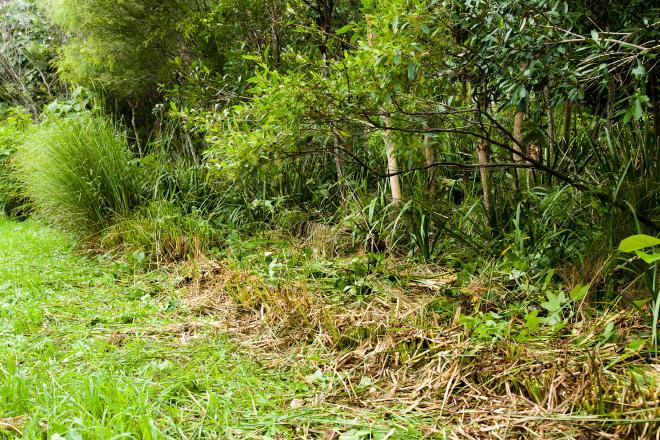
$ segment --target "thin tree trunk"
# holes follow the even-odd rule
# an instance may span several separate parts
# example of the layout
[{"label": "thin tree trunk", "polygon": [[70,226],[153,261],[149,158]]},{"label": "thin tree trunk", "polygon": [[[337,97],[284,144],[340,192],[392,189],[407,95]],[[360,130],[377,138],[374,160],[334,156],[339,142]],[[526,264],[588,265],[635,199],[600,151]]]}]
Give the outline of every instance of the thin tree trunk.
[{"label": "thin tree trunk", "polygon": [[[321,15],[319,24],[323,31],[323,40],[319,47],[323,62],[322,65],[322,72],[323,78],[327,80],[330,75],[330,67],[328,59],[328,39],[332,29],[332,20],[334,9],[334,3],[324,5],[327,6],[321,10],[324,12]],[[341,159],[339,155],[339,151],[340,137],[335,126],[331,124],[331,129],[333,136],[333,154],[337,177],[337,182],[339,183],[340,195],[343,201],[345,195],[344,191],[343,178],[344,174]]]},{"label": "thin tree trunk", "polygon": [[[477,156],[479,165],[481,165],[479,169],[483,195],[483,204],[486,215],[486,229],[487,227],[489,237],[492,237],[493,233],[492,225],[493,215],[492,207],[490,198],[491,194],[491,189],[488,166],[490,159],[490,142],[483,138],[477,145]],[[488,100],[483,97],[483,108],[487,109],[489,106]],[[480,121],[481,119],[481,107],[478,107],[477,116]]]},{"label": "thin tree trunk", "polygon": [[657,75],[657,69],[650,72],[650,78],[649,83],[651,99],[651,103],[653,107],[654,121],[654,133],[656,140],[660,139],[660,84],[658,84]]},{"label": "thin tree trunk", "polygon": [[[385,146],[387,161],[387,174],[398,173],[398,165],[395,155],[395,146],[391,139],[389,130],[385,130],[383,134],[383,138]],[[393,203],[398,204],[403,200],[399,177],[398,174],[389,177],[392,199]],[[383,116],[382,118],[384,126],[389,126],[390,122],[389,116]]]},{"label": "thin tree trunk", "polygon": [[542,151],[539,152],[539,158],[542,159],[545,157],[545,163],[551,164],[552,162],[551,154],[552,150],[551,146],[555,144],[556,140],[555,121],[555,115],[554,110],[551,103],[550,96],[550,92],[547,86],[544,90],[545,99],[546,113],[548,125],[547,136],[548,134],[548,141],[546,145],[546,151],[544,156]]},{"label": "thin tree trunk", "polygon": [[[483,202],[484,208],[487,214],[487,226],[490,234],[492,235],[492,229],[490,219],[492,215],[490,197],[490,187],[489,172],[487,167],[483,166],[480,169],[480,176],[482,185],[483,197]],[[477,151],[478,163],[481,165],[486,165],[489,163],[490,149],[490,144],[484,140],[477,145]]]},{"label": "thin tree trunk", "polygon": [[332,127],[333,139],[333,154],[337,177],[337,181],[339,186],[340,195],[343,201],[345,199],[344,184],[343,180],[344,178],[343,168],[341,158],[339,155],[339,150],[340,138],[335,127]]},{"label": "thin tree trunk", "polygon": [[571,134],[570,134],[572,122],[572,117],[571,104],[568,102],[566,102],[564,112],[564,120],[563,143],[563,154],[567,153],[570,145],[571,139]]},{"label": "thin tree trunk", "polygon": [[[515,152],[525,155],[525,153],[522,142],[523,142],[523,134],[524,112],[518,110],[515,115],[514,124],[513,136],[516,141],[513,146]],[[519,182],[526,181],[528,185],[528,175],[527,170],[520,168],[516,168],[516,174]],[[514,154],[513,159],[516,164],[525,164],[525,159],[520,154]]]},{"label": "thin tree trunk", "polygon": [[[387,170],[388,174],[394,173],[398,173],[398,166],[395,155],[395,147],[391,139],[389,131],[385,130],[383,133],[383,139],[385,146],[387,161]],[[389,178],[393,203],[398,204],[403,200],[399,177],[399,175],[394,175]],[[374,34],[372,32],[369,20],[367,18],[367,37],[368,45],[372,46]],[[382,118],[383,125],[389,126],[390,122],[389,114],[388,116],[382,108],[380,109],[385,114]]]},{"label": "thin tree trunk", "polygon": [[196,165],[199,165],[200,163],[199,159],[195,150],[194,143],[193,145],[192,139],[187,131],[184,130],[183,133],[186,145],[187,145],[190,154],[193,161]]},{"label": "thin tree trunk", "polygon": [[131,109],[131,123],[138,152],[140,157],[143,157],[143,154],[140,142],[139,135],[137,128],[136,121],[136,112],[135,103],[131,100],[129,100],[129,105]]},{"label": "thin tree trunk", "polygon": [[614,116],[614,80],[615,79],[611,78],[608,84],[607,112],[607,126],[610,137],[612,133],[613,120]]},{"label": "thin tree trunk", "polygon": [[[431,147],[431,139],[429,133],[424,133],[424,141],[425,153],[426,165],[428,166],[429,192],[432,198],[435,199],[437,188],[437,183],[435,177],[435,168],[432,166],[435,161],[435,155],[433,150]],[[428,129],[428,125],[427,121],[424,121],[423,124],[424,129]]]}]

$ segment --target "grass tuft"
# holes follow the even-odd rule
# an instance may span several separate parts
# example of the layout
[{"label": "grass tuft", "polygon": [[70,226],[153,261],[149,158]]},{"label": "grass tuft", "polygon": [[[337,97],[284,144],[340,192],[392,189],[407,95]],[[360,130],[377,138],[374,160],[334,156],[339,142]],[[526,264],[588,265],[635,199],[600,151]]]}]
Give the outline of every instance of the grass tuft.
[{"label": "grass tuft", "polygon": [[114,217],[127,215],[135,203],[136,184],[131,163],[132,156],[128,150],[125,137],[103,117],[85,114],[77,116],[47,121],[21,144],[16,155],[16,162],[20,176],[24,182],[27,195],[33,200],[40,217],[46,221],[74,234],[87,238],[94,236],[103,230],[113,222]]}]

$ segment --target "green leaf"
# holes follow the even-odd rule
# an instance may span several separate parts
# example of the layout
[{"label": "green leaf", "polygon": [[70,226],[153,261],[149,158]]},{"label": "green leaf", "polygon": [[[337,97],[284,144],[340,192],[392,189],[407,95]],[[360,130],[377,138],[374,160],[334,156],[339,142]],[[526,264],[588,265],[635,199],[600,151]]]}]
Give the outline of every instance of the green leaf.
[{"label": "green leaf", "polygon": [[416,78],[417,74],[418,66],[416,62],[412,60],[409,62],[408,69],[408,78],[411,82],[412,81]]},{"label": "green leaf", "polygon": [[564,304],[567,300],[563,292],[560,292],[558,295],[551,292],[546,292],[546,296],[548,300],[547,302],[543,302],[539,305],[546,310],[551,313],[555,313],[561,310]]},{"label": "green leaf", "polygon": [[619,251],[628,253],[633,252],[638,250],[655,246],[660,245],[660,239],[648,235],[642,234],[632,236],[625,238],[627,239],[622,240],[619,246]]},{"label": "green leaf", "polygon": [[526,326],[530,333],[535,333],[538,331],[539,327],[540,320],[537,315],[538,315],[538,310],[533,310],[532,312],[528,313],[525,317],[526,322]]},{"label": "green leaf", "polygon": [[394,53],[393,57],[393,61],[395,65],[400,65],[401,63],[401,54],[399,50],[395,50]]},{"label": "green leaf", "polygon": [[587,294],[589,289],[589,285],[587,284],[585,285],[577,284],[571,291],[569,295],[572,300],[577,302],[578,301],[582,300]]},{"label": "green leaf", "polygon": [[646,74],[646,70],[644,66],[640,64],[636,67],[636,68],[632,70],[633,75],[634,75],[638,78],[640,78]]},{"label": "green leaf", "polygon": [[640,250],[635,251],[638,257],[639,257],[648,264],[653,264],[658,261],[660,261],[660,252],[651,254],[646,253]]},{"label": "green leaf", "polygon": [[353,30],[354,26],[353,23],[350,23],[346,25],[337,30],[336,33],[337,35],[341,35]]},{"label": "green leaf", "polygon": [[632,115],[635,120],[639,120],[641,117],[643,113],[643,109],[642,104],[640,100],[636,100],[634,106],[633,104],[633,108]]},{"label": "green leaf", "polygon": [[644,346],[646,341],[642,339],[634,339],[630,341],[626,347],[626,349],[635,352],[641,351],[642,350]]},{"label": "green leaf", "polygon": [[636,309],[640,310],[648,303],[653,299],[651,298],[647,298],[647,299],[632,301],[633,305]]},{"label": "green leaf", "polygon": [[614,322],[609,322],[606,326],[603,332],[600,336],[599,338],[602,343],[605,343],[609,341],[612,336],[614,332],[614,326],[615,326]]}]

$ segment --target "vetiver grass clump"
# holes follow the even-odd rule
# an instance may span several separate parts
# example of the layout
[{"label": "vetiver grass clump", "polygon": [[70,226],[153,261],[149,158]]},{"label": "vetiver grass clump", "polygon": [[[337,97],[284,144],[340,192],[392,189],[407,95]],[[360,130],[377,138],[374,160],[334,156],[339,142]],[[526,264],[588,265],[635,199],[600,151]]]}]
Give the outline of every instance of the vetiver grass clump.
[{"label": "vetiver grass clump", "polygon": [[39,215],[47,221],[63,229],[85,238],[94,236],[112,224],[114,217],[127,215],[136,203],[136,181],[131,163],[132,155],[127,146],[126,138],[105,117],[83,114],[72,117],[47,121],[19,147],[16,158],[21,178],[24,182],[27,194],[34,202]]}]

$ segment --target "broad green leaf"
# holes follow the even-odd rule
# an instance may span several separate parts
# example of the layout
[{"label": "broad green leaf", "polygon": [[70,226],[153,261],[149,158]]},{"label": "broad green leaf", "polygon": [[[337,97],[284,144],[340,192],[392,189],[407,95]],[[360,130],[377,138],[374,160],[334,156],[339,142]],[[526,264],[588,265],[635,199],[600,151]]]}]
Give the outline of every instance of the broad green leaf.
[{"label": "broad green leaf", "polygon": [[655,246],[660,245],[660,239],[648,235],[642,234],[632,236],[625,238],[627,239],[622,240],[619,246],[619,251],[624,252],[633,252],[638,250]]},{"label": "broad green leaf", "polygon": [[538,317],[538,310],[533,310],[532,312],[528,313],[525,317],[526,322],[526,326],[530,333],[535,333],[538,331],[541,320]]},{"label": "broad green leaf", "polygon": [[632,339],[634,340],[630,341],[626,347],[626,349],[635,352],[642,350],[644,346],[646,341],[642,339]]},{"label": "broad green leaf", "polygon": [[352,30],[353,30],[354,26],[353,22],[348,24],[342,27],[336,31],[336,34],[340,35],[348,32]]},{"label": "broad green leaf", "polygon": [[639,100],[636,100],[634,105],[633,106],[633,110],[632,115],[635,120],[639,120],[641,117],[643,113],[643,109],[642,104]]},{"label": "broad green leaf", "polygon": [[609,341],[612,336],[614,332],[614,326],[615,326],[614,322],[609,322],[606,326],[603,332],[600,336],[599,338],[601,342],[605,343]]},{"label": "broad green leaf", "polygon": [[646,299],[633,301],[632,304],[633,302],[634,307],[640,310],[648,303],[652,300],[652,298],[648,298]]},{"label": "broad green leaf", "polygon": [[395,65],[400,65],[401,63],[401,54],[399,50],[395,50],[393,57],[393,61]]},{"label": "broad green leaf", "polygon": [[589,289],[589,285],[587,284],[585,285],[577,284],[571,291],[569,295],[572,300],[575,301],[579,301],[583,299],[587,294]]},{"label": "broad green leaf", "polygon": [[546,310],[551,313],[555,313],[562,309],[563,305],[567,300],[563,292],[558,293],[560,294],[555,294],[551,292],[546,292],[547,301],[540,304],[542,308]]},{"label": "broad green leaf", "polygon": [[635,253],[644,261],[648,264],[652,264],[658,261],[660,261],[660,252],[651,254],[646,253],[640,250],[635,251]]}]

